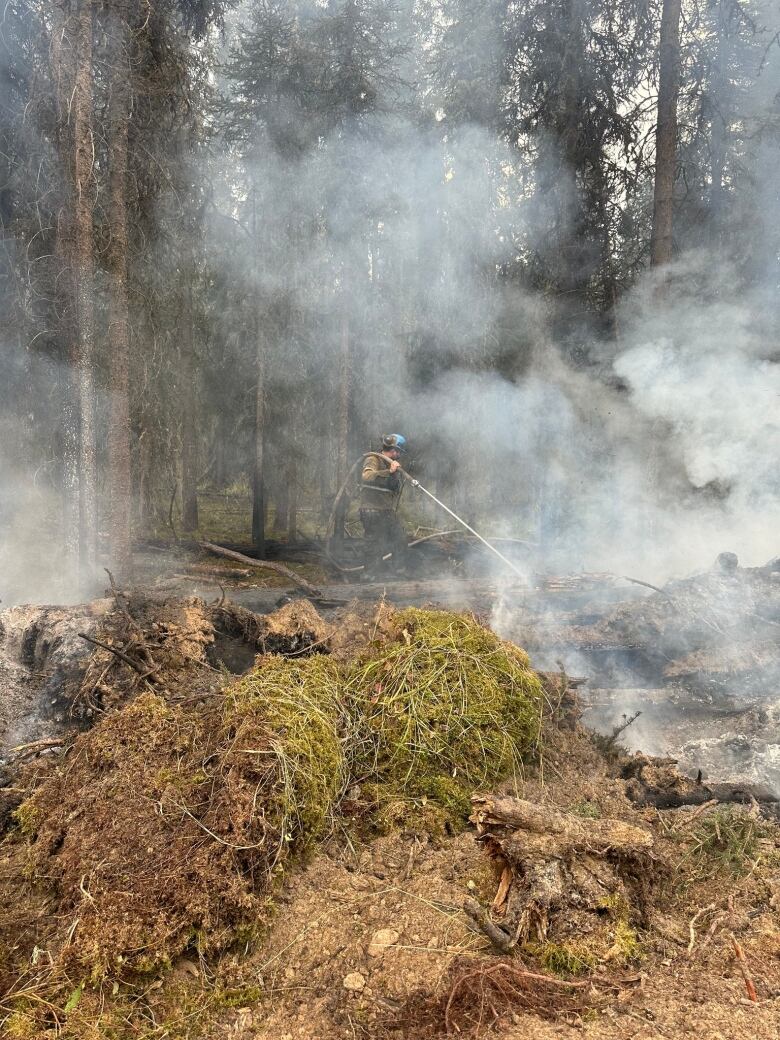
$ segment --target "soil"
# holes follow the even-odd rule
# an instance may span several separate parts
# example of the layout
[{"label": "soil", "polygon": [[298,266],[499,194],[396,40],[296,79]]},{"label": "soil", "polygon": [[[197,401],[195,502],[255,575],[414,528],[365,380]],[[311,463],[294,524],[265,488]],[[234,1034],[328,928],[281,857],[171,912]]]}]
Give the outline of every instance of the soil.
[{"label": "soil", "polygon": [[[462,907],[469,895],[489,903],[496,886],[482,849],[471,831],[441,840],[402,832],[353,850],[336,841],[291,882],[281,898],[279,913],[261,950],[230,969],[234,986],[258,986],[263,995],[257,1005],[241,1006],[221,1017],[208,1036],[230,1035],[255,1040],[347,1040],[354,1038],[420,1038],[439,1034],[421,1030],[419,1008],[447,996],[454,971],[486,963],[495,954],[486,938],[471,931]],[[651,927],[641,934],[641,953],[633,965],[611,973],[634,980],[616,989],[592,1011],[563,1022],[509,1012],[488,1034],[508,1040],[587,1037],[596,1040],[662,1037],[697,1040],[771,1040],[780,1030],[780,932],[769,891],[780,894],[780,873],[770,881],[760,877],[704,876],[680,886],[673,878],[658,899]],[[663,853],[679,857],[679,845],[665,834],[690,811],[637,810],[625,797],[624,784],[585,734],[548,733],[548,749],[537,775],[510,786],[522,796],[544,806],[591,811],[652,829]],[[688,955],[689,923],[699,909],[715,904],[730,911],[727,924],[735,930],[759,990],[760,1003],[750,1004],[725,925],[709,938],[698,932],[692,955]]]},{"label": "soil", "polygon": [[[517,1003],[483,1003],[481,1034],[508,1040],[534,1038],[762,1040],[780,1036],[780,830],[757,806],[737,810],[759,838],[724,852],[717,820],[722,807],[641,808],[628,797],[631,782],[626,753],[587,732],[555,711],[555,682],[541,759],[496,792],[571,814],[577,820],[623,821],[651,835],[655,864],[648,874],[648,913],[629,907],[629,952],[599,957],[581,973],[550,967],[548,944],[526,944],[502,957],[464,911],[466,899],[490,907],[498,878],[475,831],[427,834],[419,820],[369,840],[345,818],[273,894],[273,913],[259,942],[198,957],[189,949],[143,993],[150,1040],[236,1037],[248,1040],[425,1040],[446,1035],[446,1003],[463,979],[499,963],[557,980],[531,989],[537,1012]],[[520,593],[477,582],[407,583],[384,591],[397,604],[430,600],[480,610],[516,639],[536,647],[535,663],[552,668],[560,653],[568,672],[593,676],[590,687],[580,687],[585,722],[607,733],[635,708],[645,712],[619,739],[630,746],[686,754],[682,764],[713,779],[730,779],[725,764],[738,760],[741,774],[769,782],[778,716],[774,650],[745,657],[747,614],[759,610],[766,624],[777,618],[778,584],[772,573],[719,576],[671,591],[686,606],[688,627],[674,662],[665,659],[677,636],[667,594],[638,592],[616,609],[620,593],[610,578],[564,582]],[[74,610],[14,608],[1,614],[0,682],[5,686],[0,718],[0,747],[91,725],[91,713],[111,713],[139,696],[159,695],[172,705],[203,704],[233,676],[247,672],[258,653],[349,655],[369,646],[393,625],[378,589],[334,587],[316,607],[289,596],[274,617],[257,617],[246,607],[270,607],[280,589],[236,582],[230,591],[236,601],[173,598],[171,589],[141,592],[127,603],[159,670],[145,678],[106,650],[91,651],[77,633],[93,634],[143,660],[137,634],[112,599]],[[24,862],[0,862],[7,909],[23,887]],[[752,699],[746,706],[731,684],[725,698],[710,682],[738,673]],[[733,642],[712,637],[713,625],[701,622],[704,593],[715,598],[707,618],[734,635]],[[30,935],[15,929],[12,908],[0,928],[6,938],[30,945]],[[87,901],[78,856],[74,851],[70,888]],[[759,996],[752,1002],[735,951],[737,941]],[[181,835],[195,864],[201,839],[196,828]],[[568,981],[584,986],[578,1011],[563,988]],[[573,938],[584,917],[579,908],[566,910]],[[705,847],[701,827],[710,818],[718,840]],[[85,836],[101,870],[99,836]],[[156,868],[161,877],[168,867],[162,839]],[[42,902],[35,928],[44,927],[51,907]],[[114,822],[107,801],[101,824],[107,834]],[[729,630],[728,604],[736,602],[741,613]],[[138,770],[160,766],[139,754]],[[209,824],[217,830],[228,809]],[[123,823],[131,843],[132,819]],[[46,770],[46,759],[29,768]]]}]

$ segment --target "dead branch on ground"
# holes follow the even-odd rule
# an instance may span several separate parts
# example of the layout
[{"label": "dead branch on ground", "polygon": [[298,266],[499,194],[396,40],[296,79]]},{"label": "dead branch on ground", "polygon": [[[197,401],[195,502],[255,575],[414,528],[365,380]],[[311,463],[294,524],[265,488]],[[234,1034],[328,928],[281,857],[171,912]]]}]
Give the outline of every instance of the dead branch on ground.
[{"label": "dead branch on ground", "polygon": [[312,598],[321,599],[323,595],[321,591],[292,570],[279,563],[263,560],[256,560],[241,553],[207,542],[197,542],[196,544],[203,550],[231,559],[253,568],[269,570],[284,576],[307,592]]}]

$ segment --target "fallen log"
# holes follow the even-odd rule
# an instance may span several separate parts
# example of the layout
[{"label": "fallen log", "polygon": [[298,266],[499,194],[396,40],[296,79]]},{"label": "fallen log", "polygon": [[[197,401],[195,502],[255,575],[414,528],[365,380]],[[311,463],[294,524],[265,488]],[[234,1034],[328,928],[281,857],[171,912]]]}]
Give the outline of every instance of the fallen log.
[{"label": "fallen log", "polygon": [[695,779],[681,774],[676,768],[676,759],[656,758],[638,753],[623,762],[620,776],[626,780],[626,796],[640,807],[651,806],[660,809],[671,809],[686,806],[699,806],[714,800],[721,803],[750,804],[752,799],[765,806],[778,805],[780,797],[768,787],[759,784],[728,782],[704,783],[700,777]]},{"label": "fallen log", "polygon": [[[585,819],[576,815],[555,810],[526,800],[510,797],[477,796],[472,799],[474,811],[470,819],[476,825],[478,834],[495,833],[496,827],[523,832],[522,839],[525,848],[540,848],[551,839],[557,850],[563,852],[587,848],[591,854],[604,855],[610,851],[618,851],[622,854],[634,854],[650,850],[653,846],[653,838],[650,833],[636,826],[612,819]],[[507,835],[501,844],[510,843],[517,839],[512,835]]]},{"label": "fallen log", "polygon": [[247,566],[259,569],[266,569],[282,575],[298,586],[306,591],[309,596],[316,599],[322,599],[322,592],[295,572],[281,564],[265,560],[257,560],[240,553],[209,542],[196,542],[198,546],[204,550],[226,558],[235,560]]}]

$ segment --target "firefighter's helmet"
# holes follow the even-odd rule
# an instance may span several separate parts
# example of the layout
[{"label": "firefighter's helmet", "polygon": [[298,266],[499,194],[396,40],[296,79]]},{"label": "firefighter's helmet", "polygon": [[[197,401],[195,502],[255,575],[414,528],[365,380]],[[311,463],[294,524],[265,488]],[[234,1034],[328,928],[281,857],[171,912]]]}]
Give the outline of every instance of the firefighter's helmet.
[{"label": "firefighter's helmet", "polygon": [[403,454],[407,453],[407,442],[405,437],[400,434],[392,434],[383,436],[382,441],[382,446],[384,450],[394,449]]}]

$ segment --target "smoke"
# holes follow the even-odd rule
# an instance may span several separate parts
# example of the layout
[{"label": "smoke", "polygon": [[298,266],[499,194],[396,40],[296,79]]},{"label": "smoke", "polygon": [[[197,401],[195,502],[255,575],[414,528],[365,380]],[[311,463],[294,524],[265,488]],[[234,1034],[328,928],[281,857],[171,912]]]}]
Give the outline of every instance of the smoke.
[{"label": "smoke", "polygon": [[[546,177],[486,126],[451,123],[445,111],[438,130],[406,116],[409,88],[395,81],[360,120],[335,124],[323,138],[265,139],[248,160],[226,154],[221,176],[253,198],[254,217],[262,226],[260,253],[248,235],[231,251],[231,273],[269,312],[289,310],[266,337],[273,428],[291,394],[305,401],[325,383],[337,398],[340,356],[348,339],[354,453],[375,445],[382,431],[403,430],[415,448],[418,476],[487,533],[525,538],[538,546],[536,565],[543,570],[604,570],[637,574],[655,582],[706,567],[723,550],[736,551],[745,564],[760,564],[774,554],[780,498],[776,469],[778,366],[767,347],[766,281],[763,275],[746,295],[745,273],[713,250],[680,255],[662,292],[653,272],[641,277],[621,305],[614,334],[602,335],[584,318],[575,333],[595,363],[574,368],[558,336],[556,301],[518,281],[494,276],[544,248],[544,228],[524,186]],[[769,70],[744,104],[757,124],[770,110]],[[337,427],[320,411],[303,434],[333,445]],[[488,43],[473,41],[479,68],[492,68]],[[743,159],[766,170],[768,144]],[[755,192],[777,195],[769,179],[756,177]],[[288,124],[296,114],[283,110],[271,122]],[[329,18],[325,8],[308,12],[310,19]],[[567,210],[564,186],[555,200]]]},{"label": "smoke", "polygon": [[[0,459],[0,595],[3,608],[25,602],[72,602],[78,599],[78,580],[60,544],[61,499],[53,484],[51,471],[45,464],[31,473],[13,465],[7,457]],[[0,424],[0,433],[6,445],[13,440],[5,424]]]},{"label": "smoke", "polygon": [[[487,534],[525,539],[537,548],[528,570],[590,570],[637,574],[655,583],[708,566],[719,551],[734,550],[745,564],[758,564],[775,554],[780,506],[777,356],[768,345],[777,329],[766,311],[777,281],[777,142],[765,129],[776,104],[778,61],[771,50],[759,77],[749,68],[738,114],[754,134],[739,155],[762,224],[756,226],[753,266],[728,262],[722,239],[717,248],[680,256],[662,293],[653,273],[641,276],[620,307],[615,329],[606,334],[583,316],[573,333],[591,363],[574,365],[560,337],[559,302],[513,274],[543,251],[546,215],[561,227],[574,186],[568,178],[549,199],[564,212],[547,215],[532,186],[558,177],[559,169],[539,170],[540,147],[515,148],[499,138],[485,99],[469,107],[466,86],[451,103],[457,113],[442,108],[428,61],[443,26],[414,24],[415,4],[397,4],[394,68],[378,65],[373,105],[347,119],[325,118],[281,84],[271,82],[264,104],[264,124],[243,152],[231,141],[207,155],[200,166],[207,218],[205,285],[227,285],[241,308],[222,315],[219,300],[203,304],[201,319],[221,342],[203,349],[201,376],[218,401],[250,415],[258,321],[265,366],[269,460],[293,443],[304,459],[304,481],[314,485],[321,465],[329,468],[326,484],[335,485],[336,406],[342,364],[349,365],[354,453],[375,445],[380,433],[400,429],[413,443],[417,476]],[[2,485],[14,515],[3,543],[7,572],[41,553],[26,534],[25,511],[54,514],[57,508],[23,466],[5,466]],[[486,27],[468,35],[469,54],[487,99],[500,91],[499,34],[482,8]],[[181,258],[162,251],[145,258],[160,265],[160,284],[182,283]],[[250,20],[253,5],[244,4],[229,15],[224,57]],[[336,7],[306,4],[306,31],[317,39]],[[244,428],[231,446],[245,471],[249,434]],[[157,351],[152,369],[155,386],[166,378],[167,352]],[[160,212],[180,206],[175,192],[161,200]],[[235,87],[216,74],[226,96]]]}]

